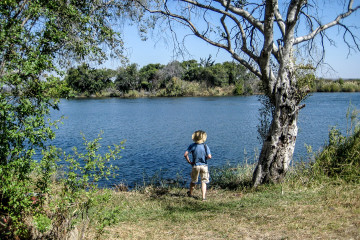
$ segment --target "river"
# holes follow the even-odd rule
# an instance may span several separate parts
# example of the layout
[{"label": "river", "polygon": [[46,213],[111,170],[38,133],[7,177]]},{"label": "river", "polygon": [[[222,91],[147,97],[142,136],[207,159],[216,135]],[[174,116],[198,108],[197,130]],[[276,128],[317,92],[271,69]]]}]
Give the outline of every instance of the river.
[{"label": "river", "polygon": [[[198,97],[125,99],[117,98],[60,100],[60,111],[52,112],[52,119],[59,119],[61,115],[66,117],[56,132],[56,138],[52,143],[70,154],[73,146],[83,149],[82,133],[90,140],[95,138],[103,131],[101,144],[105,152],[107,145],[118,144],[123,140],[127,140],[121,153],[122,158],[113,163],[119,167],[118,176],[106,185],[117,184],[123,182],[129,185],[140,183],[148,176],[152,176],[161,170],[164,178],[175,178],[177,173],[187,179],[190,168],[183,156],[188,145],[192,142],[191,135],[196,130],[201,129],[207,132],[208,136],[207,143],[210,148],[213,157],[210,161],[210,167],[231,164],[253,163],[258,155],[261,147],[257,132],[257,126],[259,122],[259,109],[261,105],[257,96],[241,96],[237,97]],[[303,102],[307,105],[300,112],[298,123],[299,131],[294,156],[294,161],[306,160],[306,151],[305,144],[312,146],[313,150],[318,150],[326,143],[330,127],[336,126],[345,133],[347,124],[346,119],[346,113],[350,103],[360,110],[360,93],[314,93]]]}]

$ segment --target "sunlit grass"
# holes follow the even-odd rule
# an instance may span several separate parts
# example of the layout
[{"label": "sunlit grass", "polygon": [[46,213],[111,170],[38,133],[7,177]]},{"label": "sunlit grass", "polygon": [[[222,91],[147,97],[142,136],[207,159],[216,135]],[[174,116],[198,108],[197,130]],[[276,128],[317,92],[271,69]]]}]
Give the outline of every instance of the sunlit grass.
[{"label": "sunlit grass", "polygon": [[[111,200],[107,202],[106,209],[119,207],[116,223],[106,228],[102,239],[247,239],[316,239],[357,239],[360,235],[360,187],[355,184],[344,184],[340,185],[326,184],[319,186],[306,186],[294,188],[291,184],[285,183],[281,185],[272,185],[262,186],[257,189],[246,189],[233,191],[218,189],[209,189],[208,194],[208,200],[204,202],[196,198],[190,198],[186,196],[186,189],[169,188],[165,189],[149,187],[141,192],[121,192],[113,193]],[[90,229],[89,240],[96,235],[96,229]],[[200,195],[200,190],[196,189],[195,194]],[[99,211],[94,210],[94,214],[99,215]]]}]

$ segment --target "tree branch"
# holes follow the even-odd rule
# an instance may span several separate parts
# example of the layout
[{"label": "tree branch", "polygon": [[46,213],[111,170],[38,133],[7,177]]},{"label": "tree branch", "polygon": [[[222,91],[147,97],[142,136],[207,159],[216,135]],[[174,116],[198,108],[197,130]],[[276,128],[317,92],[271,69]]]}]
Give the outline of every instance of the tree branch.
[{"label": "tree branch", "polygon": [[261,77],[261,73],[253,66],[247,61],[246,61],[235,52],[231,45],[231,37],[225,22],[225,17],[228,17],[233,20],[242,33],[243,42],[242,45],[241,50],[253,60],[258,63],[259,56],[257,56],[251,51],[246,47],[246,36],[241,24],[237,18],[230,13],[225,10],[218,9],[208,5],[204,5],[194,1],[190,0],[180,0],[190,4],[194,4],[194,6],[207,10],[218,13],[223,15],[221,23],[226,33],[225,39],[227,40],[227,44],[223,44],[219,42],[212,40],[206,36],[206,32],[202,34],[191,20],[183,16],[173,13],[168,9],[165,1],[164,10],[157,9],[155,10],[150,9],[139,1],[137,1],[144,9],[150,13],[160,14],[188,27],[192,31],[194,35],[200,38],[206,42],[216,47],[222,48],[230,53],[232,57],[238,61],[252,72],[259,77]]},{"label": "tree branch", "polygon": [[278,2],[276,2],[275,9],[275,18],[279,28],[282,35],[282,37],[284,37],[286,28],[284,20],[283,20],[279,10]]},{"label": "tree branch", "polygon": [[351,0],[350,2],[349,0],[348,11],[339,15],[332,21],[326,24],[320,26],[316,29],[307,35],[300,37],[296,38],[294,42],[294,45],[307,41],[313,38],[318,34],[334,26],[339,25],[341,20],[347,17],[351,14],[359,9],[360,9],[360,5],[354,8],[352,8],[353,0]]},{"label": "tree branch", "polygon": [[[247,11],[243,9],[239,8],[238,8],[228,3],[231,1],[223,0],[214,0],[214,1],[219,3],[224,7],[228,6],[229,4],[229,8],[228,9],[233,13],[239,16],[240,16],[246,20],[252,25],[256,28],[261,32],[264,32],[264,27],[263,23],[255,18]],[[184,0],[183,1],[189,2],[193,2],[195,1],[189,0]]]}]

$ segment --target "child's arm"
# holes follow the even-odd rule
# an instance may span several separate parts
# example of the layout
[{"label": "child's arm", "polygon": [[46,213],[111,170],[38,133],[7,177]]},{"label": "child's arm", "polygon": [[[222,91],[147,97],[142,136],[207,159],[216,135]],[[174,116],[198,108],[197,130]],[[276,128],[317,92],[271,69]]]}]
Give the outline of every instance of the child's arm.
[{"label": "child's arm", "polygon": [[187,150],[184,154],[184,156],[188,163],[192,165],[192,162],[190,160],[188,155],[189,153]]}]

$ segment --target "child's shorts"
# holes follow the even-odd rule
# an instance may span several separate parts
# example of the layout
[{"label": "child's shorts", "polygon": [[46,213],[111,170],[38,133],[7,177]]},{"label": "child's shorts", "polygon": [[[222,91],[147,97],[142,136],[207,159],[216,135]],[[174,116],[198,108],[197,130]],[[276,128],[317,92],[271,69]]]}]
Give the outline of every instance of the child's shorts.
[{"label": "child's shorts", "polygon": [[199,166],[194,166],[192,167],[191,178],[191,182],[193,183],[197,183],[198,181],[199,174],[200,172],[201,182],[209,183],[209,175],[208,166],[206,165],[197,165]]}]

